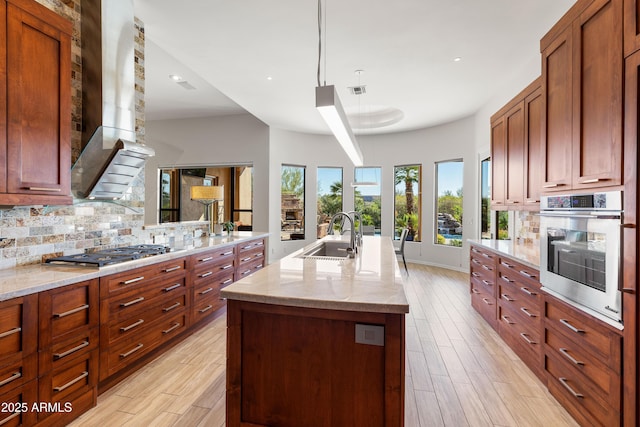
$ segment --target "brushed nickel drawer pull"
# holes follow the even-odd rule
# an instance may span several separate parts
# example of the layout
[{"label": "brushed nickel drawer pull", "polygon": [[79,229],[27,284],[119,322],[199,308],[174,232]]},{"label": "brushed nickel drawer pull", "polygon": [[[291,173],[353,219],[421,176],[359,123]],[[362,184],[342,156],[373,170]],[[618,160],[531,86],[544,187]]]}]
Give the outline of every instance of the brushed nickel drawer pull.
[{"label": "brushed nickel drawer pull", "polygon": [[494,257],[490,255],[485,253],[482,253],[482,257],[483,256],[487,258],[491,259]]},{"label": "brushed nickel drawer pull", "polygon": [[482,269],[483,268],[488,271],[492,271],[494,270],[490,267],[486,265],[482,265]]},{"label": "brushed nickel drawer pull", "polygon": [[538,199],[527,199],[525,203],[529,204],[533,204],[538,203],[541,201]]},{"label": "brushed nickel drawer pull", "polygon": [[85,340],[77,346],[70,349],[64,352],[60,353],[54,353],[53,356],[54,360],[58,360],[63,358],[85,347],[89,346],[89,341]]},{"label": "brushed nickel drawer pull", "polygon": [[504,315],[500,318],[508,324],[515,324],[515,322],[511,322],[507,316],[505,315]]},{"label": "brushed nickel drawer pull", "polygon": [[27,187],[28,190],[33,191],[37,191],[56,192],[61,192],[61,189],[59,188],[55,188],[37,187]]},{"label": "brushed nickel drawer pull", "polygon": [[214,307],[212,305],[208,305],[208,306],[204,308],[199,310],[200,313],[204,313],[208,311]]},{"label": "brushed nickel drawer pull", "polygon": [[531,296],[533,296],[537,295],[537,293],[533,291],[532,291],[526,287],[521,287],[520,290],[527,294]]},{"label": "brushed nickel drawer pull", "polygon": [[233,254],[233,251],[226,251],[228,252],[221,253],[220,256],[225,256]]},{"label": "brushed nickel drawer pull", "polygon": [[494,305],[486,298],[482,298],[483,302],[488,305]]},{"label": "brushed nickel drawer pull", "polygon": [[251,269],[250,269],[248,270],[247,270],[241,273],[242,276],[243,274],[243,276],[248,274],[251,273]]},{"label": "brushed nickel drawer pull", "polygon": [[232,282],[233,280],[230,278],[227,279],[222,282],[221,281],[221,285],[225,285]]},{"label": "brushed nickel drawer pull", "polygon": [[507,282],[508,283],[512,283],[513,281],[506,276],[502,275],[500,276],[502,280]]},{"label": "brushed nickel drawer pull", "polygon": [[206,257],[199,260],[199,262],[205,262],[209,261],[213,259],[213,257],[209,256],[210,257]]},{"label": "brushed nickel drawer pull", "polygon": [[17,327],[10,330],[0,333],[0,338],[3,338],[19,332],[21,332],[21,327]]},{"label": "brushed nickel drawer pull", "polygon": [[163,334],[167,334],[180,327],[182,325],[179,323],[174,323],[169,329],[165,330],[162,331]]},{"label": "brushed nickel drawer pull", "polygon": [[122,332],[126,332],[144,323],[144,319],[139,319],[139,320],[125,327],[121,327],[120,330]]},{"label": "brushed nickel drawer pull", "polygon": [[547,184],[543,185],[543,188],[556,188],[556,187],[564,185],[565,184],[559,183],[549,183],[551,184]]},{"label": "brushed nickel drawer pull", "polygon": [[473,277],[477,277],[476,278],[481,276],[480,274],[476,272],[472,272],[471,274]]},{"label": "brushed nickel drawer pull", "polygon": [[480,253],[482,252],[475,248],[470,249],[472,250],[472,252],[476,253]]},{"label": "brushed nickel drawer pull", "polygon": [[145,277],[143,276],[141,276],[139,277],[125,281],[120,282],[120,284],[125,285],[127,285],[138,282],[142,280],[144,280]]},{"label": "brushed nickel drawer pull", "polygon": [[502,294],[501,297],[507,301],[511,302],[516,300],[509,297],[510,296],[506,294]]},{"label": "brushed nickel drawer pull", "polygon": [[122,303],[121,302],[120,307],[128,307],[132,305],[136,304],[145,300],[145,297],[140,297],[133,300],[129,301],[125,303]]},{"label": "brushed nickel drawer pull", "polygon": [[253,244],[248,245],[241,248],[244,250],[249,249],[253,247]]},{"label": "brushed nickel drawer pull", "polygon": [[16,371],[9,377],[1,381],[0,382],[0,387],[1,387],[21,377],[22,377],[22,373],[20,371]]},{"label": "brushed nickel drawer pull", "polygon": [[241,259],[242,262],[244,262],[248,261],[252,259],[252,257],[249,257]]},{"label": "brushed nickel drawer pull", "polygon": [[64,390],[78,382],[87,377],[90,374],[86,371],[84,371],[81,375],[67,383],[63,385],[58,387],[54,387],[53,390],[56,392],[60,392]]},{"label": "brushed nickel drawer pull", "polygon": [[169,287],[163,289],[164,292],[170,292],[170,291],[178,288],[182,286],[182,285],[180,282]]},{"label": "brushed nickel drawer pull", "polygon": [[576,333],[583,334],[587,331],[577,328],[569,323],[566,319],[559,319],[559,322],[571,330]]},{"label": "brushed nickel drawer pull", "polygon": [[528,311],[529,310],[525,307],[522,307],[519,309],[529,317],[534,318],[538,316]]},{"label": "brushed nickel drawer pull", "polygon": [[175,267],[168,268],[162,271],[166,273],[171,272],[178,270],[180,270],[182,267],[178,265],[179,266],[173,266]]},{"label": "brushed nickel drawer pull", "polygon": [[502,265],[509,268],[513,268],[515,266],[513,265],[512,265],[504,261],[501,261],[501,265]]},{"label": "brushed nickel drawer pull", "polygon": [[523,270],[520,270],[519,273],[528,278],[535,278],[536,276],[529,273]]},{"label": "brushed nickel drawer pull", "polygon": [[472,259],[471,261],[476,264],[481,264],[481,262],[475,259]]},{"label": "brushed nickel drawer pull", "polygon": [[576,365],[584,365],[584,362],[578,360],[571,356],[568,352],[566,348],[559,348],[559,352],[562,354],[569,360]]},{"label": "brushed nickel drawer pull", "polygon": [[483,283],[488,286],[492,286],[493,284],[493,283],[485,279],[483,279],[482,282]]},{"label": "brushed nickel drawer pull", "polygon": [[233,264],[229,264],[227,265],[226,265],[220,268],[222,270],[226,270],[233,267]]},{"label": "brushed nickel drawer pull", "polygon": [[477,290],[478,289],[473,288],[471,289],[472,293],[477,294],[481,293]]},{"label": "brushed nickel drawer pull", "polygon": [[125,358],[136,352],[144,347],[144,344],[140,343],[138,345],[131,350],[125,353],[120,354],[120,358],[124,359]]},{"label": "brushed nickel drawer pull", "polygon": [[528,344],[533,345],[537,344],[538,343],[528,338],[527,334],[523,333],[520,333],[520,335]]},{"label": "brushed nickel drawer pull", "polygon": [[182,304],[179,302],[177,302],[172,305],[168,307],[164,308],[163,307],[163,312],[168,312],[180,306]]},{"label": "brushed nickel drawer pull", "polygon": [[600,178],[595,178],[591,179],[587,179],[579,182],[579,184],[586,184],[597,183],[601,181],[605,181],[608,179]]},{"label": "brushed nickel drawer pull", "polygon": [[584,398],[584,395],[576,392],[568,385],[567,380],[566,378],[560,377],[558,379],[563,386],[575,397],[578,398]]},{"label": "brushed nickel drawer pull", "polygon": [[11,420],[17,417],[22,413],[20,412],[14,412],[13,414],[6,418],[0,421],[0,426],[5,424],[9,422]]},{"label": "brushed nickel drawer pull", "polygon": [[89,308],[89,307],[88,303],[63,313],[54,313],[53,316],[55,318],[60,318],[65,317],[72,314],[85,310]]},{"label": "brushed nickel drawer pull", "polygon": [[209,276],[213,274],[214,273],[210,271],[205,273],[204,273],[198,276],[201,278],[204,278]]},{"label": "brushed nickel drawer pull", "polygon": [[200,292],[200,295],[204,295],[214,290],[210,287]]}]

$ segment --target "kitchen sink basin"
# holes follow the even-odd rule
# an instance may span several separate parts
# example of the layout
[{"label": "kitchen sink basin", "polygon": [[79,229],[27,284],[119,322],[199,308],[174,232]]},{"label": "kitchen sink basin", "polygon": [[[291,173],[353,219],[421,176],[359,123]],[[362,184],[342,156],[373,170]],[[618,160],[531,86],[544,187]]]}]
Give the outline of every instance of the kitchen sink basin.
[{"label": "kitchen sink basin", "polygon": [[350,247],[350,243],[345,241],[323,241],[315,245],[298,256],[304,258],[342,258],[353,257],[353,253],[348,248]]}]

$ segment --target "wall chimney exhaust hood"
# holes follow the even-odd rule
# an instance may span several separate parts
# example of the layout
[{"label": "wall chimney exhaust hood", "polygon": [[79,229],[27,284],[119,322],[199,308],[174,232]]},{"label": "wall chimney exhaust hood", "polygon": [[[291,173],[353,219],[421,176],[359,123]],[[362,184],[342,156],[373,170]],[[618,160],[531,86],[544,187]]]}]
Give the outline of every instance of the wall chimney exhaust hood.
[{"label": "wall chimney exhaust hood", "polygon": [[143,167],[146,159],[155,154],[153,149],[142,144],[136,143],[135,124],[135,36],[133,0],[93,0],[82,3],[82,54],[83,72],[82,113],[83,149],[72,169],[72,194],[78,199],[114,200],[122,198]]}]

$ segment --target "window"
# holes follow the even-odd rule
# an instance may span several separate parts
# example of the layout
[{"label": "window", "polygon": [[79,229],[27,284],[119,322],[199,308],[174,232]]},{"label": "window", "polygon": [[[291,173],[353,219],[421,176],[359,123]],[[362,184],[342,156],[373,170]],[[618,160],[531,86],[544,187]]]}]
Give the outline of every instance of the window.
[{"label": "window", "polygon": [[463,164],[462,159],[436,163],[436,223],[435,243],[445,245],[462,247],[463,217],[462,205],[463,195]]},{"label": "window", "polygon": [[160,192],[159,223],[172,222],[176,222],[180,221],[180,171],[176,169],[160,169]]},{"label": "window", "polygon": [[371,228],[375,234],[380,234],[381,224],[381,187],[380,183],[381,167],[356,167],[354,173],[355,180],[353,184],[354,188],[354,196],[355,210],[362,214],[363,232]]},{"label": "window", "polygon": [[513,226],[509,227],[513,222],[513,215],[511,215],[509,211],[496,211],[497,236],[497,240],[510,240],[510,229],[513,229]]},{"label": "window", "polygon": [[421,179],[421,165],[406,165],[394,167],[394,182],[395,186],[394,195],[394,210],[395,214],[394,223],[394,239],[399,239],[403,228],[408,228],[407,240],[417,241],[421,241],[420,213],[421,201],[421,189],[420,185]]},{"label": "window", "polygon": [[232,209],[232,215],[233,221],[236,225],[238,230],[245,231],[253,231],[253,226],[252,222],[253,204],[252,192],[253,186],[253,166],[238,166],[231,168],[231,186],[232,184],[231,192],[233,204]]},{"label": "window", "polygon": [[492,239],[491,224],[491,212],[490,208],[491,190],[491,184],[490,180],[491,174],[491,161],[489,157],[481,161],[481,186],[480,190],[481,198],[481,220],[480,224],[481,228],[480,233],[482,239]]},{"label": "window", "polygon": [[327,227],[333,215],[343,210],[343,172],[342,168],[336,167],[318,167],[317,172],[317,238],[321,238],[327,235],[328,232]]},{"label": "window", "polygon": [[305,185],[305,166],[282,165],[281,180],[281,240],[283,241],[304,239],[305,233],[304,217],[305,209],[304,203]]}]

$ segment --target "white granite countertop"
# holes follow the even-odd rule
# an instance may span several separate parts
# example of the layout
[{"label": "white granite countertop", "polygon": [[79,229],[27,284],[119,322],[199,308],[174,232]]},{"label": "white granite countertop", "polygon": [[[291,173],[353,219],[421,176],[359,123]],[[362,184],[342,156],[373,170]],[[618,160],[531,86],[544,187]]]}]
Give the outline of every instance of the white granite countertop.
[{"label": "white granite countertop", "polygon": [[67,285],[140,267],[191,255],[217,247],[221,247],[229,245],[234,245],[242,241],[263,237],[268,237],[269,233],[240,231],[233,233],[229,236],[215,236],[196,239],[193,246],[185,247],[176,246],[168,253],[98,268],[94,267],[84,267],[49,265],[36,265],[0,270],[0,301],[48,290]]},{"label": "white granite countertop", "polygon": [[482,240],[469,239],[468,242],[474,244],[483,246],[494,251],[499,252],[527,265],[532,268],[539,270],[540,266],[540,248],[538,245],[528,244],[522,244],[508,240],[500,240],[480,239]]},{"label": "white granite countertop", "polygon": [[[404,290],[404,284],[390,238],[375,236],[363,236],[363,243],[359,253],[353,259],[325,260],[314,258],[303,259],[298,256],[315,244],[306,247],[288,256],[221,290],[221,296],[228,299],[288,306],[337,310],[389,313],[409,313],[409,307]],[[347,236],[329,236],[322,240],[337,240],[348,239]]]}]

